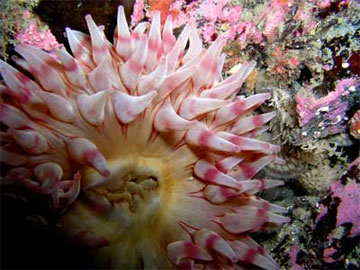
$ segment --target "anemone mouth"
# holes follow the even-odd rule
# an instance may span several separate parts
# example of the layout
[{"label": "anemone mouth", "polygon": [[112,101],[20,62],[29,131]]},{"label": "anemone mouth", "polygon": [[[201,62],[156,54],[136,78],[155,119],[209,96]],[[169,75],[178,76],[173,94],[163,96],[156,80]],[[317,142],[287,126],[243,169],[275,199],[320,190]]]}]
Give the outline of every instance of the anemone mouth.
[{"label": "anemone mouth", "polygon": [[243,63],[236,73],[225,79],[220,75],[225,56],[220,54],[225,42],[217,40],[205,50],[194,26],[188,24],[176,40],[169,17],[161,28],[159,12],[155,15],[151,25],[142,22],[132,31],[128,29],[123,8],[118,8],[118,23],[113,44],[106,40],[101,28],[96,25],[89,14],[86,18],[91,36],[70,29],[66,31],[74,57],[64,50],[56,51],[57,59],[32,46],[18,45],[15,50],[24,58],[16,58],[16,63],[35,76],[35,82],[4,62],[0,61],[0,68],[5,84],[1,84],[1,120],[8,128],[1,136],[1,162],[11,166],[4,179],[21,185],[31,192],[50,199],[54,208],[68,210],[59,220],[65,234],[93,250],[100,266],[116,268],[180,268],[184,269],[237,267],[244,262],[270,269],[278,268],[276,262],[248,236],[248,232],[261,230],[272,224],[278,225],[290,221],[281,215],[286,209],[269,203],[254,195],[258,191],[283,184],[280,180],[253,179],[260,170],[271,162],[282,162],[276,155],[281,150],[278,146],[257,140],[256,136],[268,129],[264,125],[275,116],[274,112],[252,115],[252,111],[270,98],[270,94],[259,94],[247,97],[236,96],[238,89],[255,66],[255,62]]},{"label": "anemone mouth", "polygon": [[[167,157],[160,153],[153,152],[152,154],[145,157],[138,155],[120,158],[108,162],[110,172],[110,176],[103,176],[91,168],[85,168],[83,172],[83,192],[86,197],[96,203],[96,201],[101,202],[113,208],[125,208],[129,216],[145,216],[148,218],[156,214],[161,204],[168,202],[174,187],[180,183],[183,178],[190,178],[192,174],[190,168],[182,168],[183,164],[177,164],[170,160],[182,160],[176,157],[177,154],[168,153]],[[180,151],[181,155],[185,155],[184,151]],[[142,152],[147,152],[144,148]],[[149,214],[145,214],[146,210]]]},{"label": "anemone mouth", "polygon": [[88,183],[91,187],[91,183],[103,183],[93,187],[85,188],[87,193],[94,197],[101,196],[114,206],[115,205],[119,204],[123,206],[126,205],[132,213],[137,212],[138,209],[144,207],[143,204],[150,200],[154,195],[157,196],[157,189],[159,188],[161,177],[157,171],[155,171],[153,167],[149,168],[139,164],[122,164],[121,168],[113,168],[117,171],[115,173],[112,169],[108,179],[92,179],[88,180]]},{"label": "anemone mouth", "polygon": [[[106,177],[89,167],[84,167],[82,171],[82,195],[61,219],[60,223],[67,237],[92,250],[96,250],[93,255],[97,265],[127,269],[174,268],[167,256],[166,245],[170,242],[189,237],[188,232],[182,228],[183,224],[193,224],[192,220],[194,216],[199,215],[196,204],[204,204],[204,200],[191,196],[191,194],[202,189],[204,185],[193,177],[193,164],[198,158],[192,150],[184,145],[179,147],[175,150],[169,146],[169,133],[165,139],[161,136],[148,142],[146,146],[139,146],[138,139],[133,145],[132,138],[128,139],[127,146],[133,150],[133,155],[123,154],[129,151],[119,151],[117,158],[112,160],[107,160],[108,167],[110,174]],[[132,129],[132,124],[128,125],[128,132]],[[195,209],[188,209],[192,203]]]}]

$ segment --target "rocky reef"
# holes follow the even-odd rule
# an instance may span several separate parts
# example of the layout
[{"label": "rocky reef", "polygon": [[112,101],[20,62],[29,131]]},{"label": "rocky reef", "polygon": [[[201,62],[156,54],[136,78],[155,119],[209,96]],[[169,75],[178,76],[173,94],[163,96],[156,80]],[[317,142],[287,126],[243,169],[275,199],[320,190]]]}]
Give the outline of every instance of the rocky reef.
[{"label": "rocky reef", "polygon": [[[266,112],[276,109],[279,115],[270,122],[268,131],[258,136],[262,139],[282,146],[281,158],[285,160],[285,164],[273,164],[261,171],[258,176],[286,181],[284,186],[265,191],[260,195],[270,201],[288,208],[292,222],[279,228],[252,235],[279,263],[282,269],[358,269],[360,258],[360,169],[359,165],[360,137],[360,5],[357,0],[164,0],[106,1],[84,0],[68,1],[39,1],[5,0],[0,5],[3,16],[0,39],[1,59],[9,59],[15,44],[31,44],[49,52],[65,45],[64,32],[65,27],[73,27],[86,32],[83,20],[84,14],[93,13],[95,21],[102,22],[106,36],[113,36],[117,6],[123,3],[129,23],[133,27],[141,21],[151,21],[156,10],[160,10],[163,20],[170,14],[174,20],[174,33],[180,33],[187,23],[195,23],[205,45],[210,46],[217,37],[226,40],[223,78],[236,71],[236,66],[246,61],[255,60],[257,65],[239,91],[240,96],[270,92],[273,98],[256,110]],[[23,268],[30,264],[34,267],[79,268],[91,268],[81,251],[68,248],[60,265],[52,265],[58,252],[67,245],[61,239],[51,217],[45,220],[42,216],[46,210],[40,209],[35,212],[21,195],[13,196],[10,188],[2,181],[2,208],[11,209],[2,211],[2,235],[6,236],[1,242],[9,248],[3,255],[3,268]],[[35,255],[41,251],[48,259],[39,263]],[[51,242],[55,243],[54,251],[50,251],[45,248]],[[14,258],[15,251],[24,261]],[[24,243],[22,247],[18,247],[19,240]]]}]

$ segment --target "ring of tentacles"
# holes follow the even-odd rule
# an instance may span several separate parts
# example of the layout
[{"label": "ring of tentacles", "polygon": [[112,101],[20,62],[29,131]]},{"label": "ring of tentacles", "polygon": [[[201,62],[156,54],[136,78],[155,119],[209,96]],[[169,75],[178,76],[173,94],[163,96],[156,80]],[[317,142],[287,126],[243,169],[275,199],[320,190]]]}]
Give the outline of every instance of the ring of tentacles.
[{"label": "ring of tentacles", "polygon": [[242,265],[251,264],[270,269],[277,269],[277,263],[247,234],[270,226],[287,222],[288,218],[278,214],[285,212],[284,208],[269,203],[254,195],[261,190],[280,185],[281,181],[266,179],[252,179],[262,168],[271,162],[281,160],[275,156],[280,147],[254,138],[267,129],[266,125],[277,113],[254,114],[253,110],[271,97],[267,92],[246,97],[237,95],[238,90],[255,65],[253,61],[243,63],[234,74],[223,80],[221,72],[225,57],[221,52],[225,41],[218,39],[205,49],[194,25],[189,22],[177,38],[173,35],[171,16],[161,25],[159,12],[155,15],[151,23],[143,22],[130,31],[126,22],[123,7],[118,8],[117,26],[113,44],[106,39],[101,26],[97,26],[90,15],[85,16],[90,35],[66,28],[66,32],[72,55],[64,49],[55,50],[56,57],[29,45],[19,45],[14,49],[22,57],[14,57],[18,70],[1,60],[1,122],[7,128],[1,132],[1,161],[7,168],[3,181],[13,182],[27,190],[49,200],[54,209],[66,209],[59,222],[65,234],[91,248],[97,263],[103,267],[122,268],[150,268],[223,269],[229,267],[237,269]]}]

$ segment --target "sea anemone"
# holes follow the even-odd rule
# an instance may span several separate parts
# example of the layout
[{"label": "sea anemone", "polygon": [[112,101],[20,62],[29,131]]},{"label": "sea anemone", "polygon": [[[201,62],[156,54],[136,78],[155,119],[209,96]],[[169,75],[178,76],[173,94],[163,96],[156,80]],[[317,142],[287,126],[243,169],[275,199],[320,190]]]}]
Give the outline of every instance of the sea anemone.
[{"label": "sea anemone", "polygon": [[59,223],[66,236],[92,248],[96,262],[102,267],[121,268],[190,268],[223,269],[229,266],[237,269],[242,264],[251,264],[270,269],[278,268],[277,263],[247,234],[270,226],[288,222],[288,218],[278,214],[286,211],[283,207],[271,204],[254,195],[258,191],[280,185],[281,181],[265,179],[252,179],[264,166],[274,161],[282,161],[275,154],[280,151],[279,146],[256,140],[255,136],[266,130],[265,124],[275,116],[274,112],[254,115],[250,113],[271,96],[267,93],[246,97],[236,95],[239,88],[254,66],[254,62],[243,63],[233,75],[223,80],[221,73],[225,55],[220,53],[225,41],[218,39],[208,49],[204,48],[194,25],[187,24],[177,39],[173,34],[170,16],[161,27],[159,12],[154,17],[151,24],[144,22],[129,30],[122,6],[118,10],[117,26],[113,45],[105,38],[102,27],[96,25],[90,15],[85,16],[90,35],[66,28],[66,33],[73,56],[64,49],[56,49],[56,57],[29,45],[19,45],[14,49],[21,57],[13,59],[29,76],[1,61],[1,73],[5,83],[1,85],[1,121],[5,127],[1,137],[1,162],[7,166],[3,180],[11,181],[42,198],[48,198],[55,209],[63,209]]}]

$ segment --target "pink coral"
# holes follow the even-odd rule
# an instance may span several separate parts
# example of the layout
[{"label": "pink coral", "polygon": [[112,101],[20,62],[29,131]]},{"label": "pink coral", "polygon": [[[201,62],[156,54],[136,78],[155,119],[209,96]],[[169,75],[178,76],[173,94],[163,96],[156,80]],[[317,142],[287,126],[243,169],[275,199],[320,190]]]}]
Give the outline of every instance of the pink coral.
[{"label": "pink coral", "polygon": [[[24,44],[31,45],[49,52],[57,48],[61,48],[63,44],[59,44],[54,36],[48,28],[46,31],[39,31],[38,25],[36,21],[35,20],[29,24],[28,28],[24,31],[16,34],[16,38],[17,40],[20,44]],[[23,16],[28,17],[29,16],[29,12],[28,12]]]},{"label": "pink coral", "polygon": [[[237,40],[241,48],[244,48],[249,42],[253,42],[257,44],[262,44],[263,40],[262,33],[258,30],[254,21],[250,20],[242,21],[241,17],[243,9],[241,5],[229,5],[229,0],[210,0],[196,1],[189,3],[183,0],[178,0],[173,2],[167,12],[169,14],[173,16],[173,27],[176,28],[189,23],[194,23],[198,25],[203,39],[208,43],[212,43],[217,37],[224,40]],[[216,28],[223,26],[228,29],[224,30],[221,32]]]},{"label": "pink coral", "polygon": [[[360,188],[358,182],[360,169],[359,165],[360,157],[350,164],[348,172],[342,176],[340,180],[332,184],[330,188],[331,194],[328,198],[326,198],[320,206],[321,210],[320,213],[316,219],[316,224],[315,229],[319,229],[323,230],[322,226],[326,226],[326,230],[328,230],[325,235],[326,247],[323,251],[323,259],[325,263],[335,263],[339,258],[339,253],[341,249],[340,243],[347,240],[355,239],[360,236]],[[337,222],[329,226],[329,220],[333,220],[335,217]]]},{"label": "pink coral", "polygon": [[352,223],[352,228],[349,235],[351,237],[355,236],[360,234],[360,190],[358,184],[354,181],[344,185],[339,181],[332,184],[331,187],[332,197],[341,199],[340,206],[339,204],[338,208],[336,220],[336,226],[338,227],[346,223]]},{"label": "pink coral", "polygon": [[296,95],[296,110],[299,116],[300,125],[303,126],[307,125],[313,119],[322,113],[322,119],[325,119],[330,122],[329,131],[334,134],[340,131],[339,124],[343,123],[346,112],[348,109],[348,103],[341,100],[352,92],[357,91],[356,89],[359,85],[359,81],[355,79],[345,79],[338,82],[334,91],[332,91],[326,96],[320,99],[316,99],[312,97],[306,97],[300,94]]},{"label": "pink coral", "polygon": [[136,25],[143,19],[145,15],[143,10],[144,8],[144,0],[136,0],[134,6],[133,12],[131,16],[131,26],[135,26]]},{"label": "pink coral", "polygon": [[223,21],[226,21],[233,25],[234,24],[238,23],[242,14],[243,8],[239,5],[229,7],[229,6],[224,7],[219,14],[219,18]]},{"label": "pink coral", "polygon": [[[196,15],[195,15],[197,8],[196,10],[197,3],[196,1],[188,4],[183,0],[176,0],[170,5],[169,12],[173,17],[173,27],[176,28],[180,27],[188,23],[194,23],[196,20]],[[173,16],[174,13],[177,16]]]},{"label": "pink coral", "polygon": [[215,22],[218,18],[222,14],[224,6],[226,5],[229,0],[204,0],[201,4],[199,10],[207,21],[211,21]]},{"label": "pink coral", "polygon": [[264,45],[263,42],[263,38],[262,33],[258,31],[256,26],[254,22],[250,21],[244,22],[239,21],[234,27],[231,27],[229,34],[229,38],[233,40],[235,35],[235,41],[236,39],[239,44],[241,49],[245,48],[248,44],[248,43],[252,41],[256,44]]},{"label": "pink coral", "polygon": [[272,0],[262,15],[265,21],[265,26],[263,32],[263,33],[266,37],[268,41],[268,42],[272,42],[276,40],[278,36],[278,30],[280,25],[284,23],[284,20],[287,13],[290,9],[288,5],[289,1],[276,0]]},{"label": "pink coral", "polygon": [[250,20],[246,21],[242,21],[241,17],[243,9],[240,5],[236,5],[230,6],[227,5],[228,1],[210,1],[208,0],[203,2],[199,9],[199,11],[206,20],[202,33],[204,40],[208,42],[212,42],[214,35],[219,35],[216,31],[216,24],[224,25],[228,25],[229,29],[224,32],[219,34],[220,38],[227,40],[236,40],[240,46],[240,48],[244,48],[251,41],[259,45],[263,40],[262,34],[258,30],[255,23]]},{"label": "pink coral", "polygon": [[[219,35],[222,39],[229,40],[236,40],[242,49],[252,42],[264,46],[266,42],[273,43],[279,38],[279,32],[287,18],[299,22],[303,26],[296,30],[296,35],[301,36],[309,32],[315,28],[317,21],[313,19],[314,5],[319,5],[322,9],[321,1],[313,1],[313,4],[304,1],[282,0],[269,0],[265,6],[265,9],[257,14],[257,10],[252,12],[251,17],[243,16],[244,10],[244,6],[228,0],[201,0],[195,1],[175,0],[148,0],[147,2],[150,6],[150,11],[148,15],[151,19],[154,10],[160,10],[164,14],[173,16],[173,24],[174,28],[180,27],[190,22],[196,22],[203,38],[208,43],[212,43]],[[142,0],[137,0],[135,7],[134,16],[139,13],[137,6],[142,6]],[[297,9],[295,16],[290,13],[296,5]],[[347,1],[341,1],[342,5],[345,5]],[[283,73],[280,66],[278,68],[280,73]]]}]

